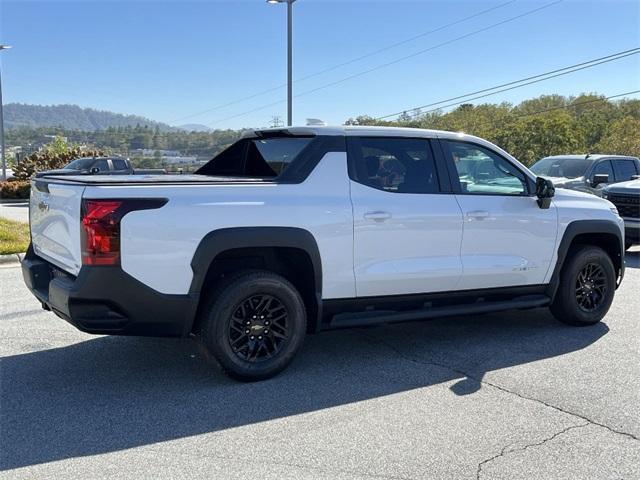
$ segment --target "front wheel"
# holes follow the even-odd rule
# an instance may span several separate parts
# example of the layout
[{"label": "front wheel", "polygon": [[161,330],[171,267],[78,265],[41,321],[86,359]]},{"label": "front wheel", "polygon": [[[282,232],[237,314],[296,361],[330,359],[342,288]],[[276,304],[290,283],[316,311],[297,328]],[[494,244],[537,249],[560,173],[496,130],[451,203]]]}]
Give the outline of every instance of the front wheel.
[{"label": "front wheel", "polygon": [[576,326],[585,326],[597,323],[605,316],[609,309],[613,300],[616,284],[615,270],[612,261],[606,252],[600,248],[591,246],[584,246],[577,250],[569,257],[568,262],[562,272],[559,287],[551,307],[551,311],[556,318],[564,323]]},{"label": "front wheel", "polygon": [[306,316],[304,303],[299,293],[291,283],[282,276],[266,271],[247,271],[238,274],[230,279],[228,283],[217,290],[206,303],[202,311],[203,318],[202,339],[209,350],[219,362],[226,374],[234,378],[245,381],[255,381],[272,377],[284,369],[291,361],[302,344],[306,331]]}]

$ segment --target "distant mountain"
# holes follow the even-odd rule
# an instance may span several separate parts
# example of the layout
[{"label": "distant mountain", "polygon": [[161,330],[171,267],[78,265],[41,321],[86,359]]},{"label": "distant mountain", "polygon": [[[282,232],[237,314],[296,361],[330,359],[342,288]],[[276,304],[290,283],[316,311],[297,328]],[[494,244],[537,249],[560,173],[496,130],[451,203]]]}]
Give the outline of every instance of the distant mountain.
[{"label": "distant mountain", "polygon": [[204,132],[209,132],[213,130],[205,125],[199,124],[184,124],[186,125],[182,125],[175,127],[183,130],[187,131]]},{"label": "distant mountain", "polygon": [[62,127],[69,130],[93,131],[106,129],[110,127],[122,127],[139,125],[154,128],[158,127],[162,131],[171,131],[175,129],[169,125],[136,115],[127,115],[87,108],[82,108],[76,105],[53,105],[49,106],[14,103],[4,105],[4,117],[6,129],[25,127]]}]

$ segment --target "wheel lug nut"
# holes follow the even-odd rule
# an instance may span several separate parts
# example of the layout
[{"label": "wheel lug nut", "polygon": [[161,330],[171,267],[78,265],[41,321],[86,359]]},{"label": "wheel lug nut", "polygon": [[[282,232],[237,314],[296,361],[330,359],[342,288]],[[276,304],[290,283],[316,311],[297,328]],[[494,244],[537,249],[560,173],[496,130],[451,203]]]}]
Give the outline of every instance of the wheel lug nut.
[{"label": "wheel lug nut", "polygon": [[262,336],[258,336],[258,339],[261,340],[262,340],[263,337]]},{"label": "wheel lug nut", "polygon": [[250,325],[252,323],[250,321],[246,321],[245,323],[246,325]]},{"label": "wheel lug nut", "polygon": [[250,338],[252,340],[256,339],[255,338],[255,336],[251,335]]},{"label": "wheel lug nut", "polygon": [[269,320],[266,320],[264,323],[265,325],[269,325],[270,324]]},{"label": "wheel lug nut", "polygon": [[266,334],[268,334],[269,330],[268,332],[268,329],[265,329],[263,333]]},{"label": "wheel lug nut", "polygon": [[245,333],[248,334],[250,333],[250,330],[247,329],[246,331],[245,329]]}]

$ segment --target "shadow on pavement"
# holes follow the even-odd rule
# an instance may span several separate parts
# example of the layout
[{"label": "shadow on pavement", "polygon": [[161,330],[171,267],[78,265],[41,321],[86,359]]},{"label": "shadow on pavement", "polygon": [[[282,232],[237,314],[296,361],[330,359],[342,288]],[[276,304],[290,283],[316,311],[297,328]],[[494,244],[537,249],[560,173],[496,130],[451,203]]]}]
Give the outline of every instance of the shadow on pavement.
[{"label": "shadow on pavement", "polygon": [[470,394],[481,388],[480,378],[487,372],[569,353],[589,346],[609,331],[603,322],[588,328],[573,328],[559,324],[545,309],[517,312],[322,333],[308,338],[296,361],[281,375],[268,381],[250,384],[237,383],[222,376],[192,340],[113,337],[101,337],[64,347],[5,357],[1,364],[0,468],[4,470],[74,457],[98,454],[221,430],[351,403],[459,379],[451,388],[458,395]]}]

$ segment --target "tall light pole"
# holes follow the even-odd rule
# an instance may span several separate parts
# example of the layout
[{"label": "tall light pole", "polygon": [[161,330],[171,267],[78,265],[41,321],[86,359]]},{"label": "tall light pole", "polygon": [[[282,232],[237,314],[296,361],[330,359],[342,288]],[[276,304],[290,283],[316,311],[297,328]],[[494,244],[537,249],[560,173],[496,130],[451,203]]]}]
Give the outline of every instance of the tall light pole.
[{"label": "tall light pole", "polygon": [[266,0],[270,4],[287,3],[287,125],[292,126],[292,9],[293,3],[297,0]]},{"label": "tall light pole", "polygon": [[[1,180],[4,181],[6,180],[6,169],[5,146],[4,131],[3,110],[2,91],[1,70],[0,73],[0,158],[2,165],[2,175]],[[12,47],[8,45],[4,45],[0,44],[0,51],[11,48]]]}]

